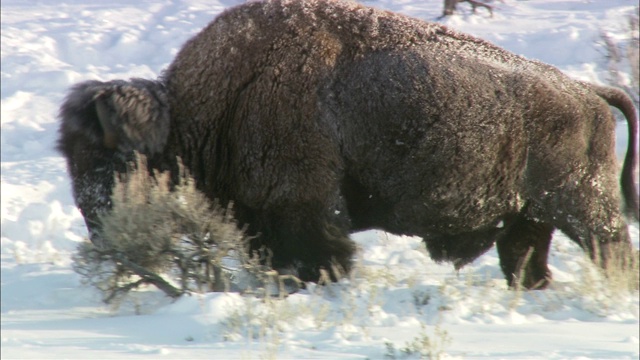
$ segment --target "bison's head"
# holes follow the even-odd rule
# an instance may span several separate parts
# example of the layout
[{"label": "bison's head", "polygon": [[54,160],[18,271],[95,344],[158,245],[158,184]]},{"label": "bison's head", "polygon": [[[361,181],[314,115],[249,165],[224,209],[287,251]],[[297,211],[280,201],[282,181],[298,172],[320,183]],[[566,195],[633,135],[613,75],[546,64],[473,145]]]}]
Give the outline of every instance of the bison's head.
[{"label": "bison's head", "polygon": [[96,243],[96,231],[99,226],[98,215],[111,207],[110,198],[114,184],[114,172],[125,172],[127,162],[132,159],[134,150],[149,155],[162,152],[165,147],[169,132],[169,107],[166,93],[162,84],[158,82],[140,79],[128,81],[117,80],[108,82],[92,81],[83,82],[73,87],[61,107],[59,116],[61,120],[60,135],[57,148],[66,158],[69,172],[72,178],[74,198],[86,221],[92,240]]}]

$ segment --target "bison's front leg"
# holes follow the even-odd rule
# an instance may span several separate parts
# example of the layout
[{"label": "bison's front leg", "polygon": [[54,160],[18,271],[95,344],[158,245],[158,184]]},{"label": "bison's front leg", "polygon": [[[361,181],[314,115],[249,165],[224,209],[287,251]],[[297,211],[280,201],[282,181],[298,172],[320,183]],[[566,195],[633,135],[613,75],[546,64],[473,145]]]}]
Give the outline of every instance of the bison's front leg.
[{"label": "bison's front leg", "polygon": [[265,259],[270,265],[280,273],[294,274],[301,280],[307,282],[318,282],[322,277],[321,270],[326,270],[333,281],[350,271],[352,266],[352,258],[357,247],[349,237],[348,220],[344,211],[337,211],[329,210],[318,203],[306,202],[295,204],[290,203],[278,208],[273,208],[245,218],[248,223],[250,232],[258,234],[252,244],[252,250],[257,251],[263,246],[269,249],[269,258]]},{"label": "bison's front leg", "polygon": [[547,261],[550,243],[554,227],[548,224],[529,219],[521,213],[506,221],[508,227],[505,234],[497,240],[497,248],[500,260],[500,265],[510,287],[522,286],[528,289],[543,289],[547,287],[552,277],[547,265]]}]

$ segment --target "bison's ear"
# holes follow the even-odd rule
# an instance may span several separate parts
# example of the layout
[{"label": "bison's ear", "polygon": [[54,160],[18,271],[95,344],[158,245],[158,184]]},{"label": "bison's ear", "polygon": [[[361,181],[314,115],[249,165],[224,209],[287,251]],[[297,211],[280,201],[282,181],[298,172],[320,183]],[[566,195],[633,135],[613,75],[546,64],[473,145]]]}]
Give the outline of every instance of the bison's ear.
[{"label": "bison's ear", "polygon": [[64,146],[65,137],[81,136],[88,140],[95,145],[122,151],[136,150],[148,154],[152,154],[162,151],[166,143],[169,131],[169,105],[164,87],[159,82],[140,79],[133,79],[129,81],[113,81],[109,82],[89,81],[81,83],[73,87],[62,106],[60,112],[62,137],[60,147]]}]

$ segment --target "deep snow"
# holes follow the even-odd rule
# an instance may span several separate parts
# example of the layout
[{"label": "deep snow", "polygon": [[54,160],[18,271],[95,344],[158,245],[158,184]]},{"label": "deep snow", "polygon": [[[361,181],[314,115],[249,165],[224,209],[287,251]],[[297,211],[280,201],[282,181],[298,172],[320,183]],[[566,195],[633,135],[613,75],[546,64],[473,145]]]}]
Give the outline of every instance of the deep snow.
[{"label": "deep snow", "polygon": [[[3,0],[1,11],[1,159],[1,319],[3,359],[204,358],[231,359],[275,358],[284,359],[347,359],[418,358],[419,353],[402,353],[408,343],[428,337],[432,345],[422,347],[423,353],[452,358],[519,359],[639,358],[639,292],[614,294],[595,276],[579,248],[558,232],[554,237],[550,262],[556,281],[549,290],[520,294],[506,289],[495,249],[457,273],[451,265],[432,263],[418,238],[401,237],[374,231],[353,235],[360,247],[358,266],[350,281],[325,287],[313,287],[282,300],[267,301],[235,294],[209,294],[184,297],[173,304],[153,289],[139,293],[116,310],[103,306],[94,290],[80,284],[80,277],[71,270],[70,255],[87,234],[81,217],[73,202],[63,159],[53,150],[58,125],[55,114],[68,86],[82,80],[158,76],[184,42],[226,7],[242,2],[238,0],[110,1],[70,1]],[[625,42],[626,15],[638,10],[636,0],[507,0],[494,2],[496,15],[490,19],[482,8],[472,16],[467,4],[460,5],[461,14],[443,20],[446,24],[484,38],[514,52],[555,65],[575,78],[603,83],[607,75],[603,48],[599,42],[599,31],[608,31],[615,41]],[[442,0],[372,0],[364,3],[432,21],[441,14]],[[620,154],[626,147],[626,127],[622,123],[618,130]],[[630,226],[634,244],[638,248],[638,224]]]}]

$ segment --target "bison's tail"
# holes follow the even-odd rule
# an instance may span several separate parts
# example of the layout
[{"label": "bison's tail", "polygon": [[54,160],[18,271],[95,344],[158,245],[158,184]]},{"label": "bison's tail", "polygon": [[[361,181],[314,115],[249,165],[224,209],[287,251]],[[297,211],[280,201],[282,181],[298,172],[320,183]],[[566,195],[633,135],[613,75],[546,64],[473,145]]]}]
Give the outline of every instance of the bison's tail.
[{"label": "bison's tail", "polygon": [[638,160],[638,150],[636,147],[638,143],[638,119],[636,111],[632,101],[626,93],[617,88],[603,86],[591,85],[599,96],[606,100],[608,104],[619,109],[624,115],[628,124],[629,142],[622,169],[621,184],[623,194],[625,202],[625,212],[637,221],[640,221],[639,204],[639,199],[635,179],[635,170]]},{"label": "bison's tail", "polygon": [[104,147],[124,151],[136,150],[148,154],[160,152],[165,146],[169,132],[169,113],[167,97],[163,85],[159,82],[141,79],[133,79],[129,81],[115,80],[110,82],[88,81],[75,85],[71,90],[60,109],[61,127],[61,136],[57,148],[65,154],[65,147],[69,145],[67,139],[76,136],[82,137],[98,147]]}]

